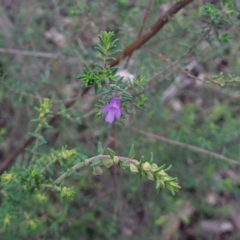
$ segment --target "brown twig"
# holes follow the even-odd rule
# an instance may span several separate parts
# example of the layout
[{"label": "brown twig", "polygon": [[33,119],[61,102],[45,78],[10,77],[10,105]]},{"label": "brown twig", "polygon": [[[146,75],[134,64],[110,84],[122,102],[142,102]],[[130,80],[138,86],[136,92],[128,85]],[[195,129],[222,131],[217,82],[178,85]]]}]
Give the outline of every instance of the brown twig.
[{"label": "brown twig", "polygon": [[[20,91],[17,90],[10,87],[1,79],[0,80],[0,84],[2,84],[5,88],[11,92],[12,92],[19,95],[34,99],[39,100],[43,100],[48,97],[43,97],[28,93]],[[70,98],[68,99],[51,99],[51,102],[58,103],[62,103],[70,101],[75,101],[78,99],[74,98]]]},{"label": "brown twig", "polygon": [[136,50],[138,49],[145,43],[155,35],[159,30],[163,28],[165,24],[169,21],[170,18],[174,15],[180,10],[193,1],[194,0],[183,0],[174,4],[164,13],[163,13],[153,25],[135,41],[126,48],[125,48],[124,52],[117,55],[115,60],[109,63],[109,66],[114,66],[118,64],[121,60],[130,55]]},{"label": "brown twig", "polygon": [[[206,34],[203,34],[198,40],[194,46],[190,47],[180,58],[173,62],[169,62],[169,66],[161,71],[157,73],[148,80],[148,83],[150,83],[146,88],[141,91],[140,91],[133,95],[135,97],[136,97],[143,94],[148,91],[154,88],[160,83],[164,80],[163,79],[159,81],[158,82],[154,81],[157,77],[161,76],[163,73],[167,72],[171,69],[172,69],[182,60],[192,52],[195,48],[206,36]],[[190,73],[186,71],[189,75]]]},{"label": "brown twig", "polygon": [[6,53],[10,54],[19,55],[27,56],[40,57],[54,59],[56,59],[62,56],[59,54],[46,53],[42,52],[26,51],[15,49],[10,49],[0,48],[0,52],[2,53]]},{"label": "brown twig", "polygon": [[[153,0],[149,0],[145,10],[143,19],[137,36],[138,39],[141,35],[145,24],[149,14],[149,11],[153,2]],[[125,65],[124,68],[128,68],[127,67],[132,55],[129,55]]]},{"label": "brown twig", "polygon": [[184,143],[174,140],[169,139],[165,137],[151,133],[138,129],[134,127],[130,127],[128,128],[143,135],[149,138],[151,138],[156,139],[169,144],[182,147],[199,153],[210,156],[216,158],[220,159],[223,161],[240,166],[240,161],[235,160],[224,156],[220,154],[210,151],[206,150],[202,148],[198,147],[188,144]]}]

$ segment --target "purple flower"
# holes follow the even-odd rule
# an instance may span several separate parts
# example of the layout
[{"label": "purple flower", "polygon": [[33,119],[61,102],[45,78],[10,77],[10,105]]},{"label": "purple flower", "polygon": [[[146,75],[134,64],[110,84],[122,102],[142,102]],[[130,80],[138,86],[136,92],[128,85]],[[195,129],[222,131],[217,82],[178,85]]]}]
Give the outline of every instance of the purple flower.
[{"label": "purple flower", "polygon": [[110,101],[110,103],[106,105],[106,106],[102,108],[101,113],[103,114],[107,114],[105,120],[105,121],[109,123],[113,123],[114,119],[114,118],[119,119],[120,119],[121,115],[121,108],[120,110],[121,104],[121,99],[119,98],[115,98],[113,97]]}]

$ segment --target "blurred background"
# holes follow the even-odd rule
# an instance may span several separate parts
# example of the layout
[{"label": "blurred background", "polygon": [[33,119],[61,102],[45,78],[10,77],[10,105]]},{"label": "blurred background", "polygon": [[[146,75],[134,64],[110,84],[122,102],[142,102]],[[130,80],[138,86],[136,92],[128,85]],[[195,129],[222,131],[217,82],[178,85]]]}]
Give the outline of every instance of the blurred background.
[{"label": "blurred background", "polygon": [[[153,152],[155,163],[171,165],[170,175],[178,178],[181,189],[174,197],[166,189],[157,194],[153,181],[142,180],[126,171],[116,168],[106,169],[101,177],[92,176],[91,170],[87,168],[81,171],[82,177],[76,180],[69,180],[69,185],[74,185],[76,192],[74,200],[64,204],[53,196],[42,206],[51,224],[46,223],[44,230],[39,228],[32,236],[26,236],[18,230],[15,239],[133,239],[169,240],[173,239],[204,240],[240,239],[240,167],[214,156],[213,152],[231,159],[240,160],[240,86],[238,82],[230,83],[223,81],[232,79],[229,74],[240,76],[240,38],[238,15],[234,15],[232,21],[226,21],[217,27],[212,25],[203,13],[203,6],[210,2],[224,13],[223,1],[195,0],[170,19],[167,25],[131,56],[119,62],[119,73],[127,77],[144,75],[148,80],[145,94],[148,99],[145,111],[137,111],[127,116],[124,124],[118,124],[111,128],[95,116],[95,105],[97,101],[91,89],[70,108],[63,107],[65,102],[76,97],[81,85],[77,77],[84,69],[94,69],[94,64],[97,60],[97,53],[94,48],[98,42],[98,36],[101,31],[113,31],[118,39],[117,48],[123,50],[154,24],[160,15],[170,8],[175,1],[107,0],[102,1],[90,0],[41,0],[0,0],[0,54],[1,74],[5,78],[0,83],[0,166],[8,155],[27,139],[27,133],[34,129],[34,125],[31,121],[37,114],[34,107],[39,105],[39,100],[45,97],[52,99],[54,113],[60,112],[60,117],[53,124],[53,128],[43,134],[49,144],[42,146],[41,151],[46,153],[51,148],[57,149],[67,145],[69,149],[74,148],[89,156],[95,156],[98,141],[103,143],[104,148],[111,147],[121,156],[126,156],[132,143],[135,145],[136,158],[143,156],[148,159]],[[23,151],[14,158],[14,166],[22,166],[29,161],[28,151]],[[235,11],[240,12],[239,0],[231,0]],[[174,140],[185,145],[165,141],[164,139]],[[157,74],[156,79],[150,79]],[[166,137],[161,139],[156,136]]]}]

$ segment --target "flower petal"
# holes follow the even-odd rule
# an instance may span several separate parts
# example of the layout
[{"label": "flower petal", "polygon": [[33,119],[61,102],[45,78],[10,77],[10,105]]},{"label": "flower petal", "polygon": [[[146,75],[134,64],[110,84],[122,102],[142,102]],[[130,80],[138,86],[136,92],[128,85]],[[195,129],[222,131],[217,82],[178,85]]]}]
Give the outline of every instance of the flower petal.
[{"label": "flower petal", "polygon": [[121,110],[119,109],[115,109],[115,117],[116,119],[120,119],[121,115]]},{"label": "flower petal", "polygon": [[114,119],[120,119],[121,115],[121,100],[122,99],[113,97],[110,101],[110,103],[106,105],[106,106],[102,108],[101,113],[103,114],[107,114],[105,118],[105,121],[109,123],[113,123]]},{"label": "flower petal", "polygon": [[115,120],[114,119],[115,111],[113,110],[109,110],[105,119],[106,122],[111,123]]},{"label": "flower petal", "polygon": [[102,108],[101,112],[102,114],[106,113],[111,110],[111,105],[110,104],[106,105],[106,106]]},{"label": "flower petal", "polygon": [[115,98],[113,97],[110,102],[110,106],[111,105],[117,108],[120,108],[121,104],[121,99],[119,98]]}]

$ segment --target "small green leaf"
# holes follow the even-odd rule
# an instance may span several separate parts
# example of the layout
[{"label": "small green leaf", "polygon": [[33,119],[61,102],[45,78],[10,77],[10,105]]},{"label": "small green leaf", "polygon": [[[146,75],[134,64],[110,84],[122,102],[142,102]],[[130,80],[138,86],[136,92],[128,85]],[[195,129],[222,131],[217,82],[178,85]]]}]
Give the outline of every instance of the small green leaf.
[{"label": "small green leaf", "polygon": [[40,145],[46,144],[47,142],[43,136],[40,136],[39,139]]},{"label": "small green leaf", "polygon": [[127,162],[122,162],[122,160],[119,164],[122,169],[127,169],[129,167],[129,163]]},{"label": "small green leaf", "polygon": [[165,166],[165,164],[155,169],[154,172],[160,172]]},{"label": "small green leaf", "polygon": [[101,164],[101,161],[97,159],[93,161],[90,165],[90,167],[93,167],[98,165]]},{"label": "small green leaf", "polygon": [[112,149],[108,148],[107,149],[109,154],[112,159],[114,160],[114,158],[116,154]]},{"label": "small green leaf", "polygon": [[161,187],[161,180],[159,179],[157,179],[156,185],[156,189],[162,188]]},{"label": "small green leaf", "polygon": [[27,134],[33,137],[37,137],[37,133],[32,132],[28,132]]},{"label": "small green leaf", "polygon": [[175,193],[175,192],[173,188],[169,186],[167,188],[171,193],[174,197]]},{"label": "small green leaf", "polygon": [[32,119],[31,122],[39,122],[39,119]]},{"label": "small green leaf", "polygon": [[153,157],[153,153],[151,151],[151,157],[150,162],[152,165],[154,158]]},{"label": "small green leaf", "polygon": [[164,169],[165,172],[171,169],[172,165],[171,164],[168,168]]},{"label": "small green leaf", "polygon": [[104,148],[103,150],[102,146],[100,142],[98,142],[97,151],[98,154],[100,155],[104,154]]},{"label": "small green leaf", "polygon": [[131,148],[128,155],[129,158],[134,158],[135,156],[134,143],[133,145],[132,143]]}]

